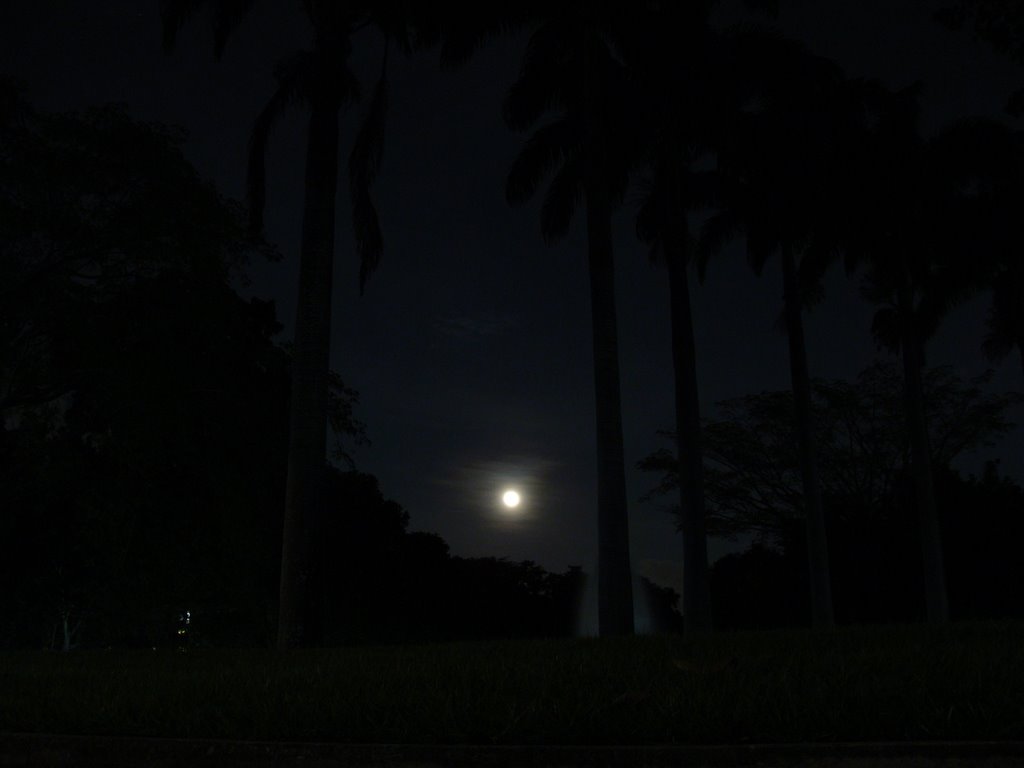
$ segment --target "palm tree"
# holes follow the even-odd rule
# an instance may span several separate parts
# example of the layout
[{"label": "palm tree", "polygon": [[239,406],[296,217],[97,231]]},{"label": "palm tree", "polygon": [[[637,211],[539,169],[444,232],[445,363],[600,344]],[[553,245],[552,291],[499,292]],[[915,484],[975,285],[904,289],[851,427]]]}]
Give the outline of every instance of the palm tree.
[{"label": "palm tree", "polygon": [[626,112],[616,102],[626,92],[624,71],[614,41],[630,18],[622,4],[594,5],[583,2],[569,6],[549,6],[548,16],[532,31],[519,79],[510,90],[504,105],[505,120],[513,130],[528,131],[552,109],[560,110],[559,116],[536,130],[511,168],[505,194],[512,205],[530,200],[546,176],[552,176],[542,207],[542,235],[549,245],[564,235],[581,200],[585,206],[592,317],[598,473],[598,578],[599,632],[602,636],[628,634],[634,631],[621,410],[611,222],[612,208],[622,199],[630,173],[619,144],[627,134],[623,124]]},{"label": "palm tree", "polygon": [[[334,3],[329,0],[303,0],[298,6],[312,24],[312,47],[280,60],[276,69],[277,88],[255,122],[249,145],[247,188],[252,226],[262,228],[265,150],[272,127],[289,108],[302,105],[308,112],[304,207],[300,251],[300,268],[291,391],[286,502],[282,543],[278,640],[279,649],[294,647],[308,640],[304,604],[312,567],[309,528],[319,499],[326,448],[331,303],[340,110],[360,102],[361,88],[348,63],[355,33],[371,25],[383,34],[385,42],[380,78],[374,87],[364,119],[356,137],[349,164],[353,222],[360,261],[361,288],[376,267],[382,251],[382,238],[369,190],[380,163],[387,98],[387,47],[390,42],[407,52],[415,42],[408,29],[405,2]],[[203,8],[210,12],[214,31],[214,54],[219,58],[233,29],[254,4],[254,0],[161,0],[165,50],[172,49],[178,32],[191,16]]]},{"label": "palm tree", "polygon": [[[794,404],[794,429],[799,449],[807,539],[812,618],[813,626],[829,627],[834,624],[827,538],[812,420],[811,389],[803,324],[803,308],[813,306],[821,297],[821,278],[836,256],[840,228],[838,197],[848,176],[843,160],[858,127],[858,94],[835,63],[809,54],[803,46],[769,36],[747,35],[745,44],[752,48],[745,60],[755,67],[735,91],[740,100],[721,135],[717,153],[721,192],[720,210],[706,221],[702,229],[698,267],[702,279],[709,258],[740,232],[746,235],[748,259],[759,276],[768,259],[777,254],[782,261],[784,306],[782,316],[787,333]],[[741,108],[740,104],[756,104],[755,108]]]},{"label": "palm tree", "polygon": [[676,460],[678,473],[683,544],[683,613],[686,632],[711,630],[712,623],[708,561],[699,393],[698,389],[693,317],[688,272],[693,248],[685,211],[698,205],[703,177],[690,171],[685,161],[666,150],[660,152],[646,198],[637,216],[637,230],[640,238],[651,245],[652,258],[660,258],[666,265],[668,276],[674,381],[675,427],[677,442]]},{"label": "palm tree", "polygon": [[849,232],[850,262],[868,267],[862,287],[865,298],[881,306],[873,320],[872,331],[879,344],[902,354],[904,395],[910,443],[910,455],[923,557],[926,611],[928,622],[945,623],[949,617],[940,529],[937,517],[922,378],[927,343],[951,308],[975,292],[990,274],[972,208],[969,189],[964,186],[964,162],[977,155],[978,125],[959,124],[926,141],[918,132],[920,86],[892,94],[877,88],[873,99],[877,120],[872,139],[857,162],[866,176],[859,188],[858,220]]},{"label": "palm tree", "polygon": [[[636,223],[638,237],[651,247],[651,258],[664,261],[668,274],[672,331],[678,476],[684,552],[683,612],[687,631],[712,629],[712,621],[707,558],[707,542],[698,382],[688,271],[693,253],[687,211],[708,207],[716,198],[716,174],[694,169],[694,165],[713,149],[739,99],[736,92],[747,84],[734,80],[738,62],[748,63],[752,56],[759,61],[763,51],[751,44],[759,39],[757,35],[720,34],[709,26],[709,15],[716,0],[698,0],[688,3],[654,4],[636,27],[641,33],[624,38],[629,45],[625,59],[634,72],[633,82],[641,91],[639,162],[647,172]],[[756,10],[774,12],[776,3],[745,0],[745,5]]]},{"label": "palm tree", "polygon": [[692,251],[687,211],[705,206],[713,196],[713,174],[693,170],[693,164],[710,144],[708,130],[717,113],[712,104],[718,83],[713,75],[719,62],[714,60],[717,41],[707,21],[712,1],[662,5],[648,17],[640,35],[631,40],[626,62],[635,70],[634,81],[643,88],[644,113],[637,121],[646,131],[639,158],[646,171],[636,222],[637,236],[650,246],[652,259],[664,262],[668,274],[674,377],[676,451],[683,543],[683,611],[686,633],[712,629],[700,413],[694,329],[688,274]]}]

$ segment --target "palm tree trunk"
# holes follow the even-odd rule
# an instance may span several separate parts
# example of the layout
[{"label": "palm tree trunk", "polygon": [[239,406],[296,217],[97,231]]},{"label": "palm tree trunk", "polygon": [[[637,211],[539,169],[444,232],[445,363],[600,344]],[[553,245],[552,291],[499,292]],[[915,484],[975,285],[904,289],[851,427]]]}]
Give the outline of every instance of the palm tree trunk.
[{"label": "palm tree trunk", "polygon": [[904,386],[911,454],[911,468],[914,482],[922,549],[927,621],[931,623],[947,623],[949,618],[942,547],[936,507],[923,389],[922,371],[923,365],[922,342],[915,328],[913,309],[913,299],[908,276],[904,272],[897,287],[904,375]]},{"label": "palm tree trunk", "polygon": [[665,253],[669,276],[678,467],[683,543],[683,611],[685,632],[712,630],[712,616],[708,564],[699,396],[692,312],[688,285],[687,224],[679,198],[677,166],[669,164],[669,170],[674,176],[673,194],[667,209],[678,213],[665,222]]},{"label": "palm tree trunk", "polygon": [[298,297],[292,370],[286,501],[282,540],[278,641],[280,650],[298,646],[307,640],[307,594],[311,571],[310,552],[311,533],[307,528],[316,518],[323,480],[326,445],[332,278],[338,148],[338,108],[327,100],[315,101],[311,106],[308,135]]},{"label": "palm tree trunk", "polygon": [[587,194],[587,217],[589,272],[591,295],[596,421],[598,492],[598,611],[600,636],[632,634],[634,630],[627,502],[625,479],[620,387],[610,210],[605,192],[591,184]]},{"label": "palm tree trunk", "polygon": [[784,287],[784,302],[790,357],[791,380],[794,397],[794,426],[798,439],[805,511],[812,615],[812,626],[829,628],[834,626],[827,539],[815,445],[811,405],[811,388],[806,353],[805,336],[802,323],[802,306],[799,292],[798,275],[793,254],[789,246],[784,246],[782,252]]},{"label": "palm tree trunk", "polygon": [[611,205],[605,176],[606,162],[603,131],[598,116],[600,95],[589,45],[584,70],[585,113],[588,124],[588,171],[585,187],[587,215],[588,259],[591,299],[595,394],[598,489],[598,620],[600,636],[627,635],[634,632],[629,535],[624,459],[611,219]]},{"label": "palm tree trunk", "polygon": [[1018,351],[1020,355],[1022,366],[1022,372],[1024,372],[1024,338],[1019,338],[1017,342]]}]

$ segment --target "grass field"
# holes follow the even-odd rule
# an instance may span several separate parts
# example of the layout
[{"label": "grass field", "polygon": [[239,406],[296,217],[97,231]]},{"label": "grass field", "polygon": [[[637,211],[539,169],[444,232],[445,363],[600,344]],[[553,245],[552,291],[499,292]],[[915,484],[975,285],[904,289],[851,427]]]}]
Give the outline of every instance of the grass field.
[{"label": "grass field", "polygon": [[1024,740],[1024,622],[960,623],[939,629],[919,625],[847,628],[829,632],[795,631],[723,633],[694,639],[664,636],[611,639],[547,640],[309,650],[283,655],[267,650],[21,652],[0,654],[0,730],[57,733],[409,743],[538,744],[702,744],[752,742],[910,740]]}]

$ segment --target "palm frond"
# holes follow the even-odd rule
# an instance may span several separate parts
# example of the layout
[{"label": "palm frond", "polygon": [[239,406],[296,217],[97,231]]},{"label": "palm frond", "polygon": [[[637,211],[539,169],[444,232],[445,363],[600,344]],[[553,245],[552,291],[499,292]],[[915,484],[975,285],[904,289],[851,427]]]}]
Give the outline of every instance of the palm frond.
[{"label": "palm frond", "polygon": [[901,347],[900,320],[896,309],[892,307],[883,307],[876,312],[872,320],[871,331],[878,345],[892,352],[898,352]]},{"label": "palm frond", "polygon": [[192,16],[210,1],[208,0],[160,0],[159,11],[162,27],[162,46],[165,53],[171,52],[176,42],[177,35]]},{"label": "palm frond", "polygon": [[263,215],[265,203],[265,160],[267,143],[273,127],[289,110],[303,99],[303,86],[301,80],[301,72],[293,69],[290,73],[280,78],[272,96],[255,120],[249,141],[246,187],[247,204],[249,216],[249,226],[252,232],[260,232],[263,227]]},{"label": "palm frond", "polygon": [[251,8],[256,0],[217,0],[213,14],[214,52],[215,58],[220,59],[223,54],[228,38]]},{"label": "palm frond", "polygon": [[221,59],[228,39],[254,4],[255,0],[160,0],[160,13],[162,25],[162,45],[165,52],[173,50],[178,33],[189,20],[199,11],[205,8],[209,12],[211,25],[214,37],[214,54],[216,59]]},{"label": "palm frond", "polygon": [[635,232],[640,241],[651,246],[651,255],[654,259],[660,250],[661,241],[662,201],[655,182],[647,180],[646,187],[638,205],[635,224]]},{"label": "palm frond", "polygon": [[880,268],[881,264],[875,260],[868,269],[863,276],[860,285],[860,293],[870,304],[877,305],[892,302],[895,291],[895,287],[887,275],[883,274]]},{"label": "palm frond", "polygon": [[506,198],[510,205],[520,205],[531,199],[544,179],[550,175],[568,157],[578,151],[581,138],[578,124],[566,117],[547,124],[535,131],[513,163],[506,181]]},{"label": "palm frond", "polygon": [[564,109],[573,101],[573,97],[566,87],[566,80],[572,80],[574,73],[567,71],[571,63],[567,58],[566,35],[572,33],[555,24],[546,24],[535,31],[529,42],[518,79],[508,90],[502,106],[503,117],[509,128],[518,132],[528,130],[547,113],[560,109]]},{"label": "palm frond", "polygon": [[522,132],[530,129],[543,117],[549,113],[562,110],[564,106],[564,100],[560,90],[550,78],[521,78],[510,87],[503,101],[502,108],[502,116],[507,126],[514,131]]},{"label": "palm frond", "polygon": [[708,263],[712,257],[720,254],[727,244],[743,234],[743,225],[737,213],[731,209],[725,209],[715,213],[706,220],[701,227],[696,246],[696,260],[698,279],[703,284]]},{"label": "palm frond", "polygon": [[546,244],[551,245],[565,235],[583,196],[583,161],[580,155],[575,155],[565,162],[553,178],[549,186],[542,205],[541,216],[542,235]]},{"label": "palm frond", "polygon": [[380,76],[372,93],[366,116],[355,139],[349,161],[353,224],[357,250],[360,256],[360,293],[364,290],[366,281],[377,267],[382,254],[383,244],[377,213],[370,197],[369,191],[380,167],[383,151],[388,101],[387,58],[388,53],[386,45]]},{"label": "palm frond", "polygon": [[440,63],[443,69],[455,69],[467,63],[478,50],[494,39],[514,34],[529,24],[535,14],[521,2],[492,3],[471,6],[462,4],[445,15],[445,20],[440,26],[437,36],[441,39]]},{"label": "palm frond", "polygon": [[662,254],[664,247],[665,226],[670,221],[670,217],[687,217],[687,212],[684,206],[679,206],[678,210],[671,210],[668,198],[666,175],[660,166],[652,178],[641,179],[638,185],[637,208],[635,230],[637,238],[649,246],[649,255],[652,261],[657,261]]},{"label": "palm frond", "polygon": [[685,173],[681,174],[685,187],[684,195],[686,199],[687,207],[692,210],[708,208],[719,204],[722,196],[722,182],[721,175],[715,170],[696,170],[688,169]]},{"label": "palm frond", "polygon": [[543,23],[535,27],[528,41],[521,65],[520,78],[550,77],[561,68],[572,48],[571,41],[578,33],[578,28],[573,24],[567,24],[564,19],[548,17]]},{"label": "palm frond", "polygon": [[832,249],[825,248],[816,244],[807,248],[802,255],[798,272],[799,290],[802,307],[811,308],[822,302],[824,296],[824,290],[823,281],[828,269],[836,258],[836,252]]},{"label": "palm frond", "polygon": [[772,255],[778,251],[780,246],[780,240],[775,233],[764,227],[747,225],[746,229],[747,241],[746,257],[748,262],[756,276],[760,277],[765,265]]}]

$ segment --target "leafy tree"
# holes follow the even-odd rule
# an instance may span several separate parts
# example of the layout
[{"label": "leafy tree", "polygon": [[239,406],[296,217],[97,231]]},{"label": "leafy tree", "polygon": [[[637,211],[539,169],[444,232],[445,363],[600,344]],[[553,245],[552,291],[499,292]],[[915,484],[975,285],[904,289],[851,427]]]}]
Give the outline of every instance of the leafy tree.
[{"label": "leafy tree", "polygon": [[[50,426],[27,420],[9,434],[14,445],[34,446],[40,453],[39,474],[23,476],[14,468],[3,484],[5,493],[21,497],[16,517],[35,531],[14,537],[27,572],[52,562],[41,599],[91,617],[84,625],[93,643],[105,634],[112,641],[151,645],[162,643],[162,629],[179,610],[192,610],[194,634],[214,641],[234,624],[236,641],[255,642],[263,633],[269,597],[264,581],[253,579],[273,557],[279,538],[271,508],[283,498],[285,473],[282,445],[286,427],[289,356],[269,340],[278,329],[271,306],[234,297],[226,287],[216,290],[175,277],[142,283],[100,307],[94,317],[80,315],[76,331],[89,343],[80,345],[91,366],[72,381],[77,387],[66,410]],[[339,429],[359,437],[362,427],[345,415],[352,405],[344,389],[331,393],[343,406],[333,416]]]},{"label": "leafy tree", "polygon": [[[8,562],[19,589],[7,592],[23,604],[26,630],[51,623],[57,613],[62,647],[76,645],[78,632],[103,607],[98,600],[124,552],[126,532],[98,501],[101,475],[88,451],[105,434],[103,429],[84,430],[71,440],[67,425],[87,409],[91,397],[106,395],[100,381],[123,380],[108,374],[124,366],[125,348],[108,343],[111,323],[123,335],[144,333],[130,316],[108,324],[117,298],[165,272],[189,272],[210,281],[225,280],[256,250],[273,255],[258,239],[247,236],[239,206],[221,197],[214,187],[199,178],[180,152],[181,132],[133,120],[113,106],[55,115],[36,112],[14,84],[5,79],[0,86],[0,131],[4,138],[0,158],[0,410],[3,419],[4,493],[11,501]],[[124,491],[115,484],[105,489],[111,498]],[[114,557],[100,556],[109,545]]]},{"label": "leafy tree", "polygon": [[[706,484],[709,534],[735,541],[738,536],[751,533],[769,546],[782,547],[789,541],[794,524],[802,525],[806,515],[798,450],[791,439],[793,400],[789,392],[767,392],[717,403],[720,418],[704,420]],[[820,480],[826,513],[831,520],[877,520],[891,513],[901,479],[910,468],[910,443],[906,422],[898,417],[903,408],[901,375],[892,363],[880,360],[860,373],[856,382],[812,380],[814,438],[819,451]],[[1013,427],[1006,417],[1008,409],[1024,400],[1018,393],[985,394],[992,371],[965,381],[949,366],[930,369],[922,381],[930,408],[929,443],[933,465],[945,468],[962,454],[990,444]],[[652,499],[676,492],[678,480],[675,458],[669,449],[661,449],[639,462],[639,468],[662,475],[660,482],[644,499]],[[669,508],[678,517],[678,508]]]},{"label": "leafy tree", "polygon": [[83,358],[68,340],[59,340],[52,329],[57,326],[71,328],[82,309],[126,286],[169,269],[187,270],[221,280],[238,273],[252,252],[276,257],[259,239],[246,235],[240,206],[223,198],[212,185],[200,179],[181,154],[182,132],[133,120],[116,107],[91,108],[80,114],[37,114],[8,82],[8,99],[21,105],[5,113],[3,150],[0,154],[0,222],[2,257],[0,261],[0,344],[0,412],[13,419],[20,408],[54,403],[71,392],[67,360]]},{"label": "leafy tree", "polygon": [[[243,210],[198,177],[179,152],[181,133],[134,121],[112,107],[56,116],[35,113],[25,105],[3,128],[9,138],[2,156],[0,262],[5,272],[0,373],[3,383],[0,484],[5,501],[3,549],[18,586],[6,592],[19,606],[4,617],[25,630],[8,641],[35,645],[56,635],[65,649],[81,642],[159,643],[177,611],[192,608],[199,629],[213,612],[229,610],[252,637],[262,630],[267,601],[250,577],[266,559],[265,508],[283,497],[289,354],[271,341],[279,329],[271,303],[241,300],[226,284],[252,251],[272,252],[246,232]],[[362,428],[351,414],[354,394],[333,376],[330,417],[335,430],[361,440]]]},{"label": "leafy tree", "polygon": [[[951,29],[958,30],[970,26],[976,38],[987,42],[997,51],[1016,63],[1024,65],[1024,7],[1015,0],[955,0],[939,9],[934,14],[937,21]],[[1006,111],[1017,117],[1024,113],[1024,87],[1011,94],[1007,102]]]},{"label": "leafy tree", "polygon": [[[997,462],[988,462],[982,479],[963,477],[941,466],[936,473],[938,510],[944,533],[943,544],[952,618],[979,620],[1018,618],[1024,616],[1020,591],[1014,588],[1024,576],[1019,549],[1024,491],[1006,478],[997,476]],[[837,621],[843,624],[871,622],[891,623],[921,620],[923,580],[912,516],[904,514],[913,494],[900,492],[894,495],[890,512],[883,517],[832,519],[831,526],[842,535],[829,538]],[[769,628],[804,625],[809,614],[809,591],[802,565],[803,536],[793,535],[782,551],[756,543],[747,551],[720,558],[711,570],[716,625],[734,629]]]},{"label": "leafy tree", "polygon": [[[365,27],[374,27],[385,39],[380,76],[372,92],[364,119],[357,133],[349,163],[353,226],[360,260],[360,287],[378,265],[383,246],[377,215],[368,192],[381,162],[388,92],[387,64],[390,45],[409,53],[417,42],[414,25],[415,5],[400,1],[388,2],[339,3],[322,0],[304,0],[296,6],[309,20],[313,38],[311,48],[283,58],[276,67],[277,89],[256,120],[250,140],[248,166],[249,210],[254,228],[261,228],[265,189],[264,156],[271,129],[287,110],[299,104],[309,110],[304,209],[300,251],[300,276],[297,309],[288,449],[289,465],[281,563],[281,586],[278,647],[285,648],[305,643],[305,624],[300,608],[313,567],[308,558],[312,539],[308,521],[315,516],[326,439],[329,372],[329,345],[340,111],[361,101],[361,87],[349,64],[355,36]],[[214,53],[219,58],[233,29],[253,5],[253,0],[161,0],[165,49],[171,49],[182,26],[200,7],[209,10],[214,32]]]}]

